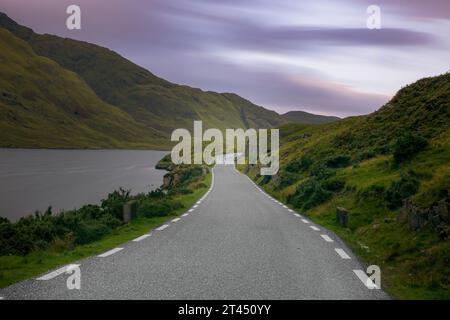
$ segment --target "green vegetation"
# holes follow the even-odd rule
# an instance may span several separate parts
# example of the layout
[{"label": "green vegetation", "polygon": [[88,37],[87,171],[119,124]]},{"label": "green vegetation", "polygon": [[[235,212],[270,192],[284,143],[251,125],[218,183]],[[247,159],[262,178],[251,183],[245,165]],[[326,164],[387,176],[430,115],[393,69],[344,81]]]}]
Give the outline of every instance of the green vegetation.
[{"label": "green vegetation", "polygon": [[[418,298],[431,299],[450,299],[450,208],[449,204],[450,174],[450,73],[436,77],[423,79],[400,90],[392,100],[375,113],[365,116],[348,118],[328,124],[318,125],[289,124],[281,127],[280,172],[274,177],[260,177],[258,166],[250,166],[241,168],[274,196],[306,214],[314,220],[337,233],[368,264],[376,264],[381,267],[383,287],[395,298],[410,299]],[[349,224],[347,228],[338,227],[335,216],[337,206],[349,209]],[[404,204],[407,199],[409,207]]]},{"label": "green vegetation", "polygon": [[234,94],[220,94],[171,83],[156,76],[110,50],[90,43],[49,35],[40,35],[25,27],[19,25],[4,14],[0,12],[0,43],[2,63],[0,77],[0,128],[9,134],[2,136],[0,146],[6,147],[73,148],[140,148],[167,149],[170,145],[170,134],[176,128],[192,128],[194,120],[202,120],[205,128],[264,128],[278,126],[288,121],[275,112],[260,107]]},{"label": "green vegetation", "polygon": [[211,92],[172,83],[158,77],[108,49],[89,43],[45,34],[41,35],[26,27],[19,25],[5,14],[0,12],[0,58],[3,62],[0,68],[0,128],[4,133],[0,142],[0,147],[51,148],[134,148],[167,149],[171,146],[170,135],[175,128],[192,129],[194,120],[202,120],[205,128],[217,128],[221,130],[228,128],[273,128],[289,122],[314,123],[333,121],[338,118],[319,116],[298,111],[283,116],[252,103],[235,94]]},{"label": "green vegetation", "polygon": [[301,111],[291,111],[281,115],[286,119],[287,119],[291,122],[303,124],[320,124],[329,123],[340,120],[340,118],[332,116],[327,116],[312,114],[307,112]]},{"label": "green vegetation", "polygon": [[[0,288],[36,275],[61,265],[103,252],[143,234],[173,217],[182,213],[207,191],[211,181],[211,175],[207,169],[198,171],[198,166],[184,166],[182,170],[185,174],[185,178],[177,187],[166,190],[159,189],[148,193],[131,196],[128,191],[121,189],[110,194],[98,205],[88,205],[79,209],[52,215],[50,210],[43,214],[37,214],[21,219],[15,223],[11,223],[4,218],[0,220]],[[137,200],[137,216],[126,224],[122,221],[123,205],[130,200]]]}]

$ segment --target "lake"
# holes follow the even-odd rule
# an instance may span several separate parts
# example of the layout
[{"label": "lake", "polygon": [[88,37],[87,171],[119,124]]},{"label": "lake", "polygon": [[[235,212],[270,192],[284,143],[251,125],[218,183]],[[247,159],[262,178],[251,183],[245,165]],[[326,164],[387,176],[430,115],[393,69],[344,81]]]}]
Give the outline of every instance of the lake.
[{"label": "lake", "polygon": [[97,204],[109,193],[121,187],[132,190],[133,194],[150,191],[161,186],[165,171],[155,169],[156,164],[168,151],[110,150],[48,150],[26,149],[0,149],[0,216],[14,221],[37,210],[44,211],[51,205],[55,213],[63,209],[70,209],[77,208],[85,204]]}]

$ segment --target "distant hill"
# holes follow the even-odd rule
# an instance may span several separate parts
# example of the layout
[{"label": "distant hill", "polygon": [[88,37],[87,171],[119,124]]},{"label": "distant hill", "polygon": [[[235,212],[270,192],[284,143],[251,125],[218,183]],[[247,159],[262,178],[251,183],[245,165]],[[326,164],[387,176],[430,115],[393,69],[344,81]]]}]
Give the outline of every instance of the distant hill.
[{"label": "distant hill", "polygon": [[291,111],[284,114],[282,114],[282,117],[288,120],[288,121],[303,124],[317,124],[330,123],[335,121],[340,120],[340,118],[333,116],[326,116],[313,114],[303,111]]},{"label": "distant hill", "polygon": [[[393,297],[416,299],[450,298],[450,181],[450,72],[439,76],[422,79],[402,89],[385,105],[371,115],[346,118],[332,123],[317,125],[289,124],[281,127],[280,170],[277,175],[261,177],[257,166],[247,168],[247,173],[276,197],[283,200],[315,221],[337,232],[368,265],[378,265],[382,271],[383,286]],[[349,212],[349,223],[346,229],[336,224],[336,207],[345,207]]]},{"label": "distant hill", "polygon": [[[202,120],[205,128],[212,127],[221,129],[230,128],[261,128],[274,127],[287,123],[286,119],[275,112],[256,105],[234,94],[211,92],[172,83],[157,77],[148,71],[138,66],[110,50],[90,43],[49,35],[40,35],[35,33],[30,29],[19,25],[5,14],[0,13],[0,27],[7,29],[17,37],[25,41],[31,47],[33,54],[50,59],[63,68],[76,74],[92,89],[96,96],[106,104],[116,107],[129,116],[141,127],[147,128],[152,134],[147,136],[152,139],[154,135],[165,138],[166,142],[161,145],[167,147],[170,134],[175,128],[191,128],[194,120]],[[10,92],[20,86],[20,82],[16,82],[16,88],[10,88]],[[27,74],[23,74],[23,81],[28,80]]]}]

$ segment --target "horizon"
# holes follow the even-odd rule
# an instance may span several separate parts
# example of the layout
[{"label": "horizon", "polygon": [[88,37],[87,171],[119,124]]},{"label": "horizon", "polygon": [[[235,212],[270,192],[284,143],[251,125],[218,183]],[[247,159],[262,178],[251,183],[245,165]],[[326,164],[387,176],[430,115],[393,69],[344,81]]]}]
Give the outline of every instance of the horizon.
[{"label": "horizon", "polygon": [[[274,4],[266,0],[253,0],[244,4],[233,1],[208,3],[204,0],[191,1],[192,7],[184,8],[179,0],[166,1],[156,0],[145,3],[140,0],[134,0],[130,3],[78,0],[82,12],[82,30],[68,30],[65,26],[65,10],[70,1],[47,0],[30,4],[23,0],[4,0],[1,10],[18,23],[31,28],[38,33],[47,33],[97,44],[113,50],[134,63],[171,82],[210,91],[235,93],[256,104],[281,114],[291,111],[303,111],[320,115],[344,117],[368,114],[382,107],[401,88],[421,78],[439,75],[449,70],[446,58],[450,42],[444,31],[450,26],[450,4],[439,0],[433,0],[433,5],[414,1],[388,3],[384,0],[377,2],[381,9],[381,30],[369,30],[366,26],[368,1],[347,0],[339,4],[335,1],[325,0],[301,3],[287,0]],[[38,5],[40,14],[36,15]]]}]

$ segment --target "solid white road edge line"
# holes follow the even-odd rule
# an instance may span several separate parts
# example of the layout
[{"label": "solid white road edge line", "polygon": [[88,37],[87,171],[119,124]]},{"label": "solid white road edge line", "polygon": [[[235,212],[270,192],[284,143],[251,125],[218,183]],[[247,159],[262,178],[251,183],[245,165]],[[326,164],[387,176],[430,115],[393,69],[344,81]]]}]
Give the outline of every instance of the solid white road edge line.
[{"label": "solid white road edge line", "polygon": [[367,275],[363,270],[352,270],[368,289],[380,289]]},{"label": "solid white road edge line", "polygon": [[335,241],[328,236],[329,235],[323,234],[322,234],[321,237],[327,242],[333,242]]},{"label": "solid white road edge line", "polygon": [[335,250],[342,259],[351,259],[351,258],[343,249],[339,248],[335,248]]},{"label": "solid white road edge line", "polygon": [[36,279],[37,280],[43,281],[50,280],[54,278],[59,275],[71,270],[80,266],[80,264],[70,264],[66,266],[65,266],[47,274]]},{"label": "solid white road edge line", "polygon": [[114,254],[124,249],[120,247],[117,248],[115,248],[104,253],[97,256],[98,257],[104,258]]},{"label": "solid white road edge line", "polygon": [[144,235],[143,235],[131,241],[135,242],[138,242],[143,240],[151,236],[150,234],[146,234]]}]

